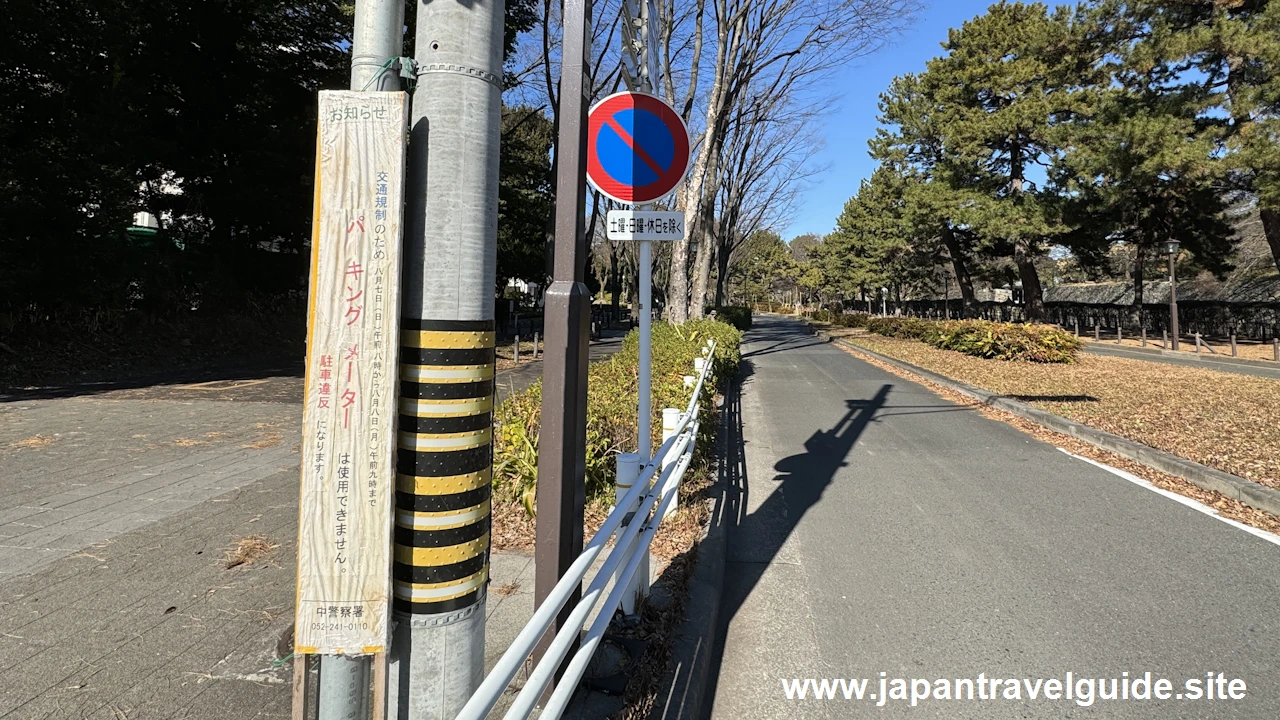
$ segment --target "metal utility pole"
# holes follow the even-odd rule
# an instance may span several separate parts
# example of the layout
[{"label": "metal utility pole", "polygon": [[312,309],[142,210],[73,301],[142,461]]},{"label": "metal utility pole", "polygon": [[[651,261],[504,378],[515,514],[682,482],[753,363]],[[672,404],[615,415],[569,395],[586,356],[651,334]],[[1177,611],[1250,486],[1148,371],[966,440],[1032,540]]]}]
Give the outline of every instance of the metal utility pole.
[{"label": "metal utility pole", "polygon": [[1175,351],[1179,350],[1179,324],[1176,291],[1175,259],[1180,244],[1178,240],[1169,240],[1164,243],[1164,248],[1168,256],[1170,283],[1170,316],[1171,348]]},{"label": "metal utility pole", "polygon": [[392,579],[394,597],[388,717],[398,720],[452,720],[482,680],[490,534],[495,285],[504,7],[502,0],[490,2],[425,2],[418,5],[415,41],[418,84],[412,100],[403,263],[399,429],[394,557]]},{"label": "metal utility pole", "polygon": [[[586,397],[589,350],[590,293],[585,284],[585,199],[587,112],[592,92],[587,66],[590,50],[590,21],[588,0],[565,0],[563,7],[563,38],[559,106],[560,125],[556,151],[557,176],[553,279],[544,296],[546,351],[544,358],[541,435],[538,460],[535,603],[539,607],[582,551],[585,496]],[[576,592],[535,651],[538,658],[566,622],[577,601]]]},{"label": "metal utility pole", "polygon": [[[402,49],[404,4],[401,0],[356,0],[350,89],[354,91],[400,91],[400,80],[394,59],[400,57]],[[320,659],[317,720],[354,720],[366,718],[369,712],[371,663],[369,656],[323,655]]]},{"label": "metal utility pole", "polygon": [[404,3],[400,0],[356,0],[355,9],[350,90],[358,91],[401,91],[400,77],[395,59],[400,58],[403,48],[404,16]]}]

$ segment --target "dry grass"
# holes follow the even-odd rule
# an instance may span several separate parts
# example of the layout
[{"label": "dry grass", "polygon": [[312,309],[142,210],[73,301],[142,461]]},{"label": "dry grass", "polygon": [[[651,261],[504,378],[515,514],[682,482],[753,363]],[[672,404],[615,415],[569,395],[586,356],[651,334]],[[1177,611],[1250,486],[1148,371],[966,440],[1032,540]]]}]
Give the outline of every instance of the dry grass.
[{"label": "dry grass", "polygon": [[926,386],[939,395],[959,405],[972,408],[989,418],[1007,423],[1044,442],[1054,445],[1074,454],[1091,459],[1136,475],[1158,487],[1196,500],[1215,509],[1220,515],[1280,535],[1280,517],[1264,512],[1215,492],[1205,490],[1189,482],[1104,450],[1070,436],[1051,431],[1036,423],[1006,411],[992,408],[969,397],[931,382],[914,374],[842,346],[843,350],[887,371]]},{"label": "dry grass", "polygon": [[1047,411],[1273,488],[1280,488],[1280,411],[1280,382],[1271,379],[1122,358],[1082,354],[1074,365],[1049,365],[989,361],[931,347],[919,342],[855,334],[848,341],[971,385],[1017,399]]},{"label": "dry grass", "polygon": [[271,543],[269,539],[262,535],[255,534],[242,538],[226,551],[223,558],[224,569],[232,569],[237,567],[249,565],[279,547],[279,544]]},{"label": "dry grass", "polygon": [[283,442],[283,433],[274,431],[269,431],[261,434],[260,439],[245,444],[241,447],[252,449],[263,449],[277,446]]},{"label": "dry grass", "polygon": [[507,597],[517,592],[520,586],[518,582],[512,582],[501,585],[491,587],[491,592],[502,597]]},{"label": "dry grass", "polygon": [[49,446],[55,442],[55,437],[38,434],[36,435],[10,443],[9,448],[14,449],[37,449]]},{"label": "dry grass", "polygon": [[207,441],[191,439],[189,438],[179,438],[167,444],[182,447],[192,447],[207,444]]}]

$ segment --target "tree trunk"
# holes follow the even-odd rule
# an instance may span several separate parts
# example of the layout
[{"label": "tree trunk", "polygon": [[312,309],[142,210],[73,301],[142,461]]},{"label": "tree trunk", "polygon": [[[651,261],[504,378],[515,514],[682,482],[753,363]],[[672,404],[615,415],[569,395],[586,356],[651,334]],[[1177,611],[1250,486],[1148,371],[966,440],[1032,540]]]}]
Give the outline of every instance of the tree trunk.
[{"label": "tree trunk", "polygon": [[1027,241],[1020,239],[1015,242],[1015,260],[1019,273],[1020,280],[1022,281],[1025,316],[1026,322],[1039,322],[1043,316],[1043,291],[1034,262],[1034,255]]},{"label": "tree trunk", "polygon": [[1280,210],[1268,208],[1260,209],[1260,215],[1266,239],[1271,250],[1276,267],[1280,270]]},{"label": "tree trunk", "polygon": [[712,260],[715,201],[719,186],[719,151],[713,153],[709,161],[703,186],[703,196],[700,200],[698,235],[698,245],[694,268],[693,287],[689,305],[689,318],[699,318],[703,317]]},{"label": "tree trunk", "polygon": [[967,318],[972,317],[976,302],[972,279],[967,269],[962,248],[955,234],[954,229],[947,225],[943,230],[942,236],[952,263],[954,273],[961,290],[963,306],[962,317]]},{"label": "tree trunk", "polygon": [[727,284],[728,268],[730,253],[723,250],[717,254],[717,267],[718,271],[716,284],[715,307],[722,307],[725,303],[725,293]]},{"label": "tree trunk", "polygon": [[611,314],[615,323],[620,316],[620,295],[622,291],[620,279],[620,267],[618,253],[618,247],[615,243],[610,243],[610,280],[611,302]]}]

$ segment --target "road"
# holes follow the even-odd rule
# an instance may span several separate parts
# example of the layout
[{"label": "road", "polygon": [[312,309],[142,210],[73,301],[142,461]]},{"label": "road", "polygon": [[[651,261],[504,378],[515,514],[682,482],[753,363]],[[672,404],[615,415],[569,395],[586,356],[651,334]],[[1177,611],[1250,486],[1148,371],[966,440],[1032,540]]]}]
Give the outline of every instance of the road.
[{"label": "road", "polygon": [[1198,356],[1194,355],[1183,357],[1179,355],[1167,354],[1123,346],[1109,345],[1105,341],[1088,343],[1083,350],[1089,353],[1134,359],[1187,367],[1192,367],[1280,380],[1280,364],[1271,367],[1230,362],[1229,358],[1222,359],[1206,352]]},{"label": "road", "polygon": [[[1280,547],[1123,479],[816,340],[795,320],[759,316],[743,350],[747,363],[739,407],[730,406],[731,425],[740,418],[745,457],[726,462],[739,494],[728,504],[737,521],[729,530],[720,655],[712,673],[710,717],[731,719],[896,717],[919,718],[1280,718],[1280,633]],[[882,671],[887,679],[991,678],[1064,679],[1069,670],[1074,678],[1165,677],[1178,686],[1209,671],[1247,682],[1244,700],[1100,700],[1085,708],[1073,700],[1006,700],[888,700],[788,700],[782,690],[783,679],[869,678],[866,694],[877,693]]]}]

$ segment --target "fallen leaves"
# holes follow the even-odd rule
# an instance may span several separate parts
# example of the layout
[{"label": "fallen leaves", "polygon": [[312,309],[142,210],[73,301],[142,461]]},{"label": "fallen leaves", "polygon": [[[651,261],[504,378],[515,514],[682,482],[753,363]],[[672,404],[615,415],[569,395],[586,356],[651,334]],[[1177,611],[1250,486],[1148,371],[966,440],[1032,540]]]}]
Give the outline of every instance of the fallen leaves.
[{"label": "fallen leaves", "polygon": [[[1035,438],[1070,452],[1130,473],[1147,481],[1159,488],[1180,494],[1212,507],[1222,516],[1253,527],[1280,534],[1280,518],[1218,493],[1205,490],[1189,482],[1104,450],[1076,438],[1051,431],[1038,424],[1009,412],[990,407],[964,395],[844,346],[839,346],[845,351],[898,376],[907,378],[925,386],[946,399],[959,405],[972,408],[989,418],[1006,423]],[[926,368],[944,375],[948,374],[932,368]],[[874,348],[878,352],[888,355],[893,354]],[[920,367],[927,366],[907,360]]]},{"label": "fallen leaves", "polygon": [[245,444],[242,447],[250,449],[264,449],[276,446],[282,443],[283,439],[283,433],[274,431],[263,432],[259,439]]}]

